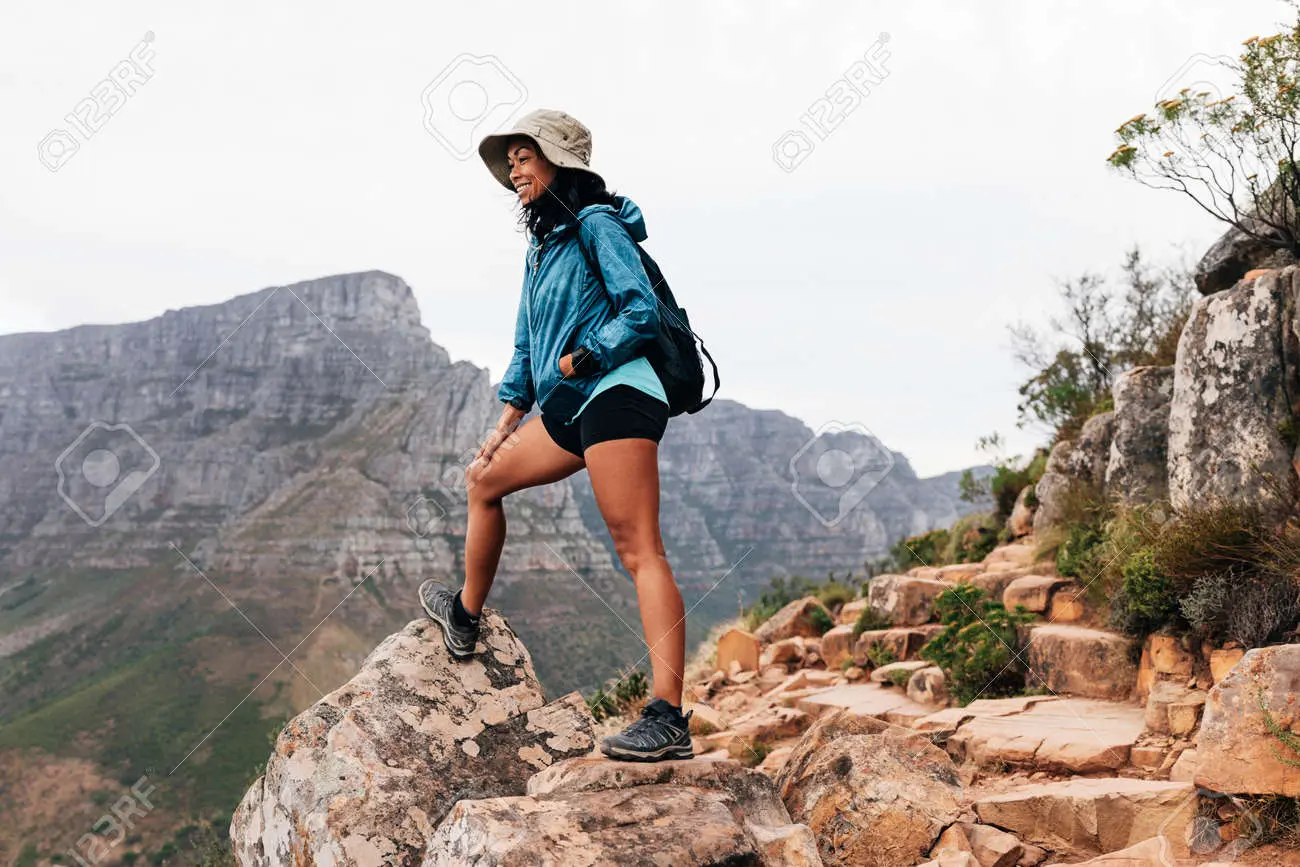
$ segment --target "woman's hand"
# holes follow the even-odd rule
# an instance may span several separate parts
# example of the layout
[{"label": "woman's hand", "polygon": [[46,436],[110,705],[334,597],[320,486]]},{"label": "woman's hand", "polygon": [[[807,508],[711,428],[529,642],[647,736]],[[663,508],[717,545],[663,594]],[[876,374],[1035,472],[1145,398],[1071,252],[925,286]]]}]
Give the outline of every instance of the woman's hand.
[{"label": "woman's hand", "polygon": [[559,359],[559,368],[564,376],[566,378],[573,375],[572,353],[566,354]]},{"label": "woman's hand", "polygon": [[526,413],[522,410],[510,405],[505,405],[501,417],[493,431],[487,437],[475,456],[474,463],[481,462],[486,465],[491,459],[498,447],[512,435]]}]

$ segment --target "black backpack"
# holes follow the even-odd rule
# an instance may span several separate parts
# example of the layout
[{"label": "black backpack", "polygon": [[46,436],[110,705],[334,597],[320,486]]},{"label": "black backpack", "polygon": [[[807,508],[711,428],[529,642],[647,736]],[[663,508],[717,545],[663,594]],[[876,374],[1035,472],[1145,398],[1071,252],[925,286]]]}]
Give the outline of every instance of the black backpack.
[{"label": "black backpack", "polygon": [[[717,366],[700,338],[691,330],[685,309],[678,305],[659,267],[647,252],[633,239],[648,277],[652,284],[660,309],[660,328],[655,340],[646,347],[645,355],[659,377],[668,399],[670,417],[685,413],[696,413],[708,405],[716,394],[720,384]],[[590,270],[603,285],[604,279],[584,241],[578,228],[578,245]],[[701,351],[711,364],[714,382],[713,392],[707,399],[703,397],[705,378],[700,355]]]}]

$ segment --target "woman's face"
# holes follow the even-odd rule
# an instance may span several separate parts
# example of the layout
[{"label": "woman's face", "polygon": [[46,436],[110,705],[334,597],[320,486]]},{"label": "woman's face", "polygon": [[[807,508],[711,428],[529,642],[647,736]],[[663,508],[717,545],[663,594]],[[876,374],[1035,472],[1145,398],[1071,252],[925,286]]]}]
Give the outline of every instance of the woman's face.
[{"label": "woman's face", "polygon": [[526,205],[534,201],[543,194],[557,174],[557,167],[536,150],[529,139],[513,139],[508,143],[506,156],[510,172],[510,179],[516,191],[521,205]]}]

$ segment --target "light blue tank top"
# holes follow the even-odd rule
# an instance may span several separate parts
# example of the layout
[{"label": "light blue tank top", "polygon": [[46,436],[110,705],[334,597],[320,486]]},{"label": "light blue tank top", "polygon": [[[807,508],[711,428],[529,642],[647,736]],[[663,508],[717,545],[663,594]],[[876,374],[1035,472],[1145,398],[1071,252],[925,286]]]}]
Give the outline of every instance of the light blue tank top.
[{"label": "light blue tank top", "polygon": [[668,405],[666,393],[660,380],[648,360],[642,355],[619,366],[603,376],[598,382],[592,393],[574,415],[570,423],[578,418],[589,403],[600,393],[616,385],[623,384],[632,386]]}]

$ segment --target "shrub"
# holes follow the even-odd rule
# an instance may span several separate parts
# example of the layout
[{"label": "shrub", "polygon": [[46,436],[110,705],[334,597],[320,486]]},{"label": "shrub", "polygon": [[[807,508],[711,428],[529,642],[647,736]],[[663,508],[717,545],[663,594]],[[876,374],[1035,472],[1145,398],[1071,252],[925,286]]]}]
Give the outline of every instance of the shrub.
[{"label": "shrub", "polygon": [[617,678],[613,684],[607,683],[597,688],[596,692],[585,700],[588,708],[595,720],[599,721],[625,713],[637,702],[645,698],[649,690],[648,678],[640,669],[636,669]]},{"label": "shrub", "polygon": [[1069,527],[1066,538],[1058,550],[1056,563],[1058,574],[1068,577],[1082,578],[1086,581],[1095,577],[1099,564],[1097,556],[1103,552],[1097,550],[1105,540],[1105,535],[1100,528],[1087,524],[1074,524]]},{"label": "shrub", "polygon": [[935,610],[945,628],[923,648],[920,656],[943,669],[948,690],[957,702],[963,705],[984,694],[991,697],[1015,695],[1024,689],[1025,669],[1022,661],[1019,627],[1034,618],[1019,605],[1015,611],[1009,611],[1000,603],[986,599],[984,591],[971,585],[959,585],[943,592],[935,600]]},{"label": "shrub", "polygon": [[863,632],[889,628],[893,626],[887,618],[868,606],[862,610],[854,626],[853,635],[855,641]]},{"label": "shrub", "polygon": [[823,635],[835,626],[835,621],[825,609],[820,607],[813,607],[809,612],[809,620],[818,635]]},{"label": "shrub", "polygon": [[1294,627],[1300,612],[1300,593],[1294,580],[1290,576],[1267,572],[1262,572],[1247,578],[1231,595],[1232,603],[1228,613],[1226,631],[1228,636],[1248,649],[1264,646],[1270,641],[1283,637],[1283,633]]},{"label": "shrub", "polygon": [[897,656],[891,647],[881,644],[873,644],[868,647],[865,655],[869,663],[872,668],[878,668],[898,661]]},{"label": "shrub", "polygon": [[1156,565],[1155,554],[1151,549],[1141,549],[1129,557],[1122,570],[1123,583],[1111,600],[1109,619],[1112,627],[1140,639],[1153,632],[1167,628],[1177,632],[1180,626],[1185,630],[1186,626],[1179,611],[1178,598],[1174,593],[1171,581]]},{"label": "shrub", "polygon": [[[833,610],[858,597],[857,589],[850,584],[841,582],[832,572],[828,576],[827,581],[817,587],[813,594],[828,608]],[[845,576],[846,581],[851,580],[851,573]]]},{"label": "shrub", "polygon": [[912,672],[904,670],[896,670],[889,673],[888,678],[893,685],[905,690],[911,677]]},{"label": "shrub", "polygon": [[[745,610],[743,617],[745,628],[752,632],[791,602],[810,596],[815,597],[829,608],[834,608],[858,597],[856,585],[851,571],[845,573],[843,580],[836,578],[832,570],[825,582],[818,583],[800,575],[794,575],[787,578],[779,576],[772,579],[754,604]],[[814,625],[820,624],[821,620],[815,620]],[[826,630],[834,625],[832,620]]]},{"label": "shrub", "polygon": [[1215,643],[1220,643],[1226,636],[1229,596],[1234,586],[1240,582],[1240,576],[1235,570],[1205,574],[1196,580],[1189,594],[1179,600],[1180,612],[1198,636]]},{"label": "shrub", "polygon": [[894,544],[890,550],[892,561],[888,568],[901,573],[918,566],[946,564],[942,557],[948,546],[949,534],[948,529],[937,529],[919,535],[906,538]]},{"label": "shrub", "polygon": [[939,558],[941,563],[954,563],[973,562],[981,560],[997,545],[998,532],[1004,527],[1005,520],[998,520],[994,513],[973,513],[962,517],[949,529],[947,543]]}]

